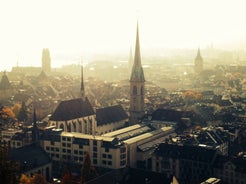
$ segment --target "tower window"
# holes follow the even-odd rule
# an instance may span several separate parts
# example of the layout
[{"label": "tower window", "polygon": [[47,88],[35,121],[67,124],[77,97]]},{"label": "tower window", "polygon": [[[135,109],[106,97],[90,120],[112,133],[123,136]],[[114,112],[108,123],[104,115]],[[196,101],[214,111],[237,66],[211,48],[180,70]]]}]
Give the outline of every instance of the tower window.
[{"label": "tower window", "polygon": [[133,86],[133,95],[137,95],[137,87],[135,86]]},{"label": "tower window", "polygon": [[141,95],[144,95],[144,87],[142,85],[141,90]]}]

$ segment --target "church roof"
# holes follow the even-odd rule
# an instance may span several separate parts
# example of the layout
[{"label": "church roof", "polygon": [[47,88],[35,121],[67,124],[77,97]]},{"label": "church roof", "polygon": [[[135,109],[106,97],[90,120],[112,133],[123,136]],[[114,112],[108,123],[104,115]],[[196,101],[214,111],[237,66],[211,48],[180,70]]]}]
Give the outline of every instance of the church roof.
[{"label": "church roof", "polygon": [[60,103],[51,117],[50,120],[55,121],[65,121],[79,118],[89,116],[95,114],[94,110],[93,110],[92,106],[89,101],[88,98],[85,98],[85,100],[80,99],[82,98],[76,98],[78,99],[73,99],[60,102]]},{"label": "church roof", "polygon": [[24,170],[31,170],[31,169],[45,165],[51,162],[50,158],[49,157],[45,151],[39,146],[35,144],[33,144],[19,148],[11,150],[10,156],[12,160],[14,160],[19,161]]},{"label": "church roof", "polygon": [[121,121],[127,119],[128,117],[125,111],[124,110],[121,105],[117,105],[108,107],[104,108],[98,109],[96,111],[96,115],[97,125],[101,125],[105,124],[110,123]]}]

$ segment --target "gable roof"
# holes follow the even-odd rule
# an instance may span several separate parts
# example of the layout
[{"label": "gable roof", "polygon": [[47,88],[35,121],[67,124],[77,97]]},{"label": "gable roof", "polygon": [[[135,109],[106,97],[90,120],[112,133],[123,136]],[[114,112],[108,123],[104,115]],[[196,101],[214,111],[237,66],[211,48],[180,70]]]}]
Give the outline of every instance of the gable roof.
[{"label": "gable roof", "polygon": [[22,166],[24,166],[24,170],[30,170],[37,167],[45,165],[51,162],[51,160],[46,152],[39,146],[35,144],[33,144],[19,148],[11,150],[10,154],[11,160],[19,161]]},{"label": "gable roof", "polygon": [[95,114],[95,113],[87,97],[83,100],[80,98],[63,101],[59,104],[55,111],[50,118],[50,120],[55,121],[65,121],[79,118],[89,116]]},{"label": "gable roof", "polygon": [[116,122],[121,121],[127,119],[128,117],[126,113],[122,107],[121,105],[116,105],[114,106],[107,107],[105,108],[97,109],[96,111],[96,115],[97,125],[101,125]]}]

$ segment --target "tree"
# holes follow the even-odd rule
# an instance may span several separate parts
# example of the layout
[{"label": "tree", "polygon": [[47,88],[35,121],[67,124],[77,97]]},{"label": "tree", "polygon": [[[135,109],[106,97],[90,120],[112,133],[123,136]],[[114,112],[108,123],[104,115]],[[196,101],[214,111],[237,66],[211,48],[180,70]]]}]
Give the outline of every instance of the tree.
[{"label": "tree", "polygon": [[18,114],[17,119],[20,121],[26,121],[28,117],[27,112],[27,108],[24,101],[23,103],[22,101],[22,105]]},{"label": "tree", "polygon": [[68,172],[65,172],[62,178],[62,179],[61,183],[64,184],[73,184],[73,179],[72,175],[70,171],[66,171]]},{"label": "tree", "polygon": [[20,179],[20,183],[18,184],[48,184],[44,177],[40,174],[36,174],[32,177],[29,177],[24,174],[22,174]]},{"label": "tree", "polygon": [[9,147],[5,144],[0,144],[0,183],[7,184],[15,184],[19,183],[19,172],[20,166],[18,162],[12,161],[9,158]]},{"label": "tree", "polygon": [[193,102],[195,101],[193,100],[198,100],[202,98],[202,94],[199,92],[194,91],[190,90],[187,91],[182,94],[184,95],[182,95],[186,103],[186,105],[188,105]]},{"label": "tree", "polygon": [[88,181],[92,179],[97,176],[95,169],[91,164],[90,156],[88,152],[87,152],[85,156],[85,158],[84,162],[82,166],[81,175],[82,178],[81,183],[83,184]]},{"label": "tree", "polygon": [[0,109],[0,118],[4,121],[14,120],[15,119],[15,115],[11,108],[2,106]]},{"label": "tree", "polygon": [[18,116],[16,115],[18,115],[21,108],[21,105],[19,103],[15,103],[13,107],[12,106],[12,110],[16,117]]},{"label": "tree", "polygon": [[44,175],[39,174],[35,174],[30,180],[30,184],[47,184],[47,182],[43,176]]},{"label": "tree", "polygon": [[18,184],[31,184],[31,181],[29,177],[24,174],[22,174],[20,179],[20,183]]}]

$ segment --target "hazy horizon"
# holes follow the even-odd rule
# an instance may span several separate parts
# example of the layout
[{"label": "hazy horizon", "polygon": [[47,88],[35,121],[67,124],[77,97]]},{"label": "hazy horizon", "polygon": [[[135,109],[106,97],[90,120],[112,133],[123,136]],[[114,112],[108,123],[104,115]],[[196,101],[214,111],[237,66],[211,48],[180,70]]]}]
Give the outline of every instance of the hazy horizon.
[{"label": "hazy horizon", "polygon": [[81,57],[86,60],[97,53],[104,53],[108,54],[121,53],[129,53],[131,46],[133,51],[135,42],[136,26],[137,20],[139,25],[141,49],[164,48],[176,49],[175,48],[203,49],[212,44],[215,48],[226,49],[233,49],[244,48],[246,45],[246,26],[244,23],[246,15],[243,0],[188,0],[184,1],[172,0],[163,0],[145,1],[137,0],[133,1],[127,0],[123,1],[107,0],[102,1],[96,0],[87,1],[83,0],[65,1],[59,0],[44,0],[40,1],[24,0],[20,1],[14,0],[4,2],[0,2],[0,21],[1,19],[0,47],[2,52],[0,55],[1,64],[0,71],[5,70],[9,70],[18,63],[19,66],[41,66],[41,56],[43,48],[50,48],[52,66],[57,67],[66,64],[78,63]]}]

